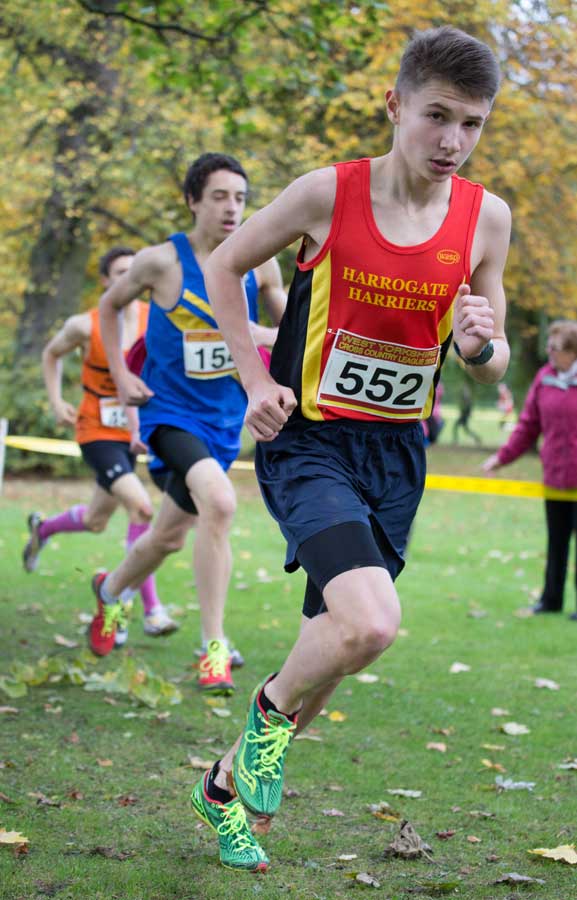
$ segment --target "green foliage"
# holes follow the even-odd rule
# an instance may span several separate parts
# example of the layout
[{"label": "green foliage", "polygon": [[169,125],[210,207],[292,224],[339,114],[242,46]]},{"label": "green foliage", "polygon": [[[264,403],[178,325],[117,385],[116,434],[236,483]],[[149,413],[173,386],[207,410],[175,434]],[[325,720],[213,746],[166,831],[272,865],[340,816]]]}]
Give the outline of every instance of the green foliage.
[{"label": "green foliage", "polygon": [[[20,436],[27,435],[70,440],[73,436],[70,430],[57,426],[53,417],[42,378],[40,360],[20,364],[15,372],[7,367],[0,367],[0,415],[8,420],[10,433]],[[13,473],[35,472],[56,475],[77,476],[86,472],[86,468],[82,460],[72,457],[61,457],[10,448],[6,460],[6,470]],[[64,395],[73,403],[80,397],[80,368],[78,358],[75,363],[72,359],[67,367],[67,374],[63,381]]]},{"label": "green foliage", "polygon": [[174,705],[181,702],[182,696],[177,687],[154,673],[144,663],[138,663],[131,657],[123,657],[118,668],[101,673],[88,670],[96,664],[96,659],[88,650],[71,661],[63,656],[43,656],[36,664],[24,663],[16,659],[9,666],[9,675],[0,677],[0,688],[11,700],[27,696],[29,687],[36,687],[47,684],[65,684],[81,686],[87,691],[103,691],[109,694],[124,694],[153,709],[162,704]]}]

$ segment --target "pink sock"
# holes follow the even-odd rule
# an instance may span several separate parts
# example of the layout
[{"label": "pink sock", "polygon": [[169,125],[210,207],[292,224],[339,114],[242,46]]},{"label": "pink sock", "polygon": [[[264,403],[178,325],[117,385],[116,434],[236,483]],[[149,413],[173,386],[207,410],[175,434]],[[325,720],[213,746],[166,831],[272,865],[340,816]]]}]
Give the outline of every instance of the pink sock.
[{"label": "pink sock", "polygon": [[[150,574],[139,587],[145,615],[150,615],[160,603],[156,590],[155,578],[154,574]],[[126,541],[126,546],[128,550],[138,538],[147,531],[149,527],[149,523],[129,523]]]},{"label": "pink sock", "polygon": [[42,521],[39,526],[38,533],[41,540],[45,540],[54,534],[65,532],[81,532],[87,530],[84,524],[84,516],[87,509],[87,505],[77,505],[62,513]]}]

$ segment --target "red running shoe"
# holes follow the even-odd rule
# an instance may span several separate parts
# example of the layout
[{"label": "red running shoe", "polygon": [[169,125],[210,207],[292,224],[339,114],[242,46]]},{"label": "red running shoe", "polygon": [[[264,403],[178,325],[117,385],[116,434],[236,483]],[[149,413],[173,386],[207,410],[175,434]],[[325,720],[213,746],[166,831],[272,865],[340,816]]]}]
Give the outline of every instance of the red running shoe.
[{"label": "red running shoe", "polygon": [[100,591],[102,584],[107,574],[106,572],[96,573],[92,580],[92,588],[95,594],[97,602],[97,612],[92,621],[88,633],[89,644],[93,653],[99,656],[108,655],[114,648],[117,629],[120,625],[125,625],[123,608],[120,602],[112,604],[103,602]]},{"label": "red running shoe", "polygon": [[208,642],[206,650],[201,657],[199,665],[199,676],[198,683],[201,690],[208,693],[230,695],[235,690],[231,675],[231,659],[228,647],[225,642],[215,639]]}]

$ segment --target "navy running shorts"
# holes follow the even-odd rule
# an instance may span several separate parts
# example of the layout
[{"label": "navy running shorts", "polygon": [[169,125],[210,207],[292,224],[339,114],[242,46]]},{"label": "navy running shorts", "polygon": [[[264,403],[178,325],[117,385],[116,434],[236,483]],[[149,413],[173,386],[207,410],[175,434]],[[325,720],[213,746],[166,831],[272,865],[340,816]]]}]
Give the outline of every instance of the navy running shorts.
[{"label": "navy running shorts", "polygon": [[119,478],[134,471],[136,460],[135,454],[131,453],[129,443],[122,441],[98,440],[81,444],[80,448],[83,459],[95,471],[97,484],[110,493],[112,484]]},{"label": "navy running shorts", "polygon": [[[368,541],[373,536],[382,556],[383,564],[394,579],[404,567],[404,555],[411,526],[424,489],[426,466],[423,429],[420,422],[395,424],[338,420],[334,422],[297,422],[284,428],[272,442],[257,443],[256,470],[262,494],[269,511],[277,521],[287,542],[285,570],[292,573],[302,564],[312,581],[319,580],[306,561],[307,553],[299,561],[299,550],[315,535],[346,523],[361,523],[367,526]],[[358,564],[348,558],[348,569],[367,564],[359,558]],[[340,547],[334,546],[334,556],[338,560]],[[374,551],[366,544],[364,553],[370,555]],[[325,584],[317,584],[316,588],[321,591]]]}]

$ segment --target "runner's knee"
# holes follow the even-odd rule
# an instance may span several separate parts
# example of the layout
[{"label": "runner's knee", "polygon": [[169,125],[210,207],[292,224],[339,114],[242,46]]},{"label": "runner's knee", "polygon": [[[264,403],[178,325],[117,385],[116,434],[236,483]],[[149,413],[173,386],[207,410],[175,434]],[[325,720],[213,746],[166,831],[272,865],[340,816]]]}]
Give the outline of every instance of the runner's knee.
[{"label": "runner's knee", "polygon": [[141,524],[147,524],[153,519],[153,510],[150,501],[143,499],[135,503],[127,503],[126,506],[129,518],[132,523]]},{"label": "runner's knee", "polygon": [[229,525],[233,518],[236,511],[236,498],[233,490],[228,488],[226,484],[223,488],[219,488],[212,492],[210,496],[202,503],[198,504],[200,515],[214,523],[220,525]]},{"label": "runner's knee", "polygon": [[106,528],[110,518],[110,515],[96,514],[92,514],[88,511],[84,514],[83,523],[87,530],[93,533],[102,533]]},{"label": "runner's knee", "polygon": [[159,529],[153,529],[151,535],[151,539],[158,550],[167,555],[180,551],[185,545],[188,528],[180,526],[166,527]]},{"label": "runner's knee", "polygon": [[364,666],[382,654],[394,641],[398,632],[399,620],[397,616],[387,616],[383,615],[370,620],[350,620],[340,624],[341,644],[347,658],[353,666],[352,672]]}]

